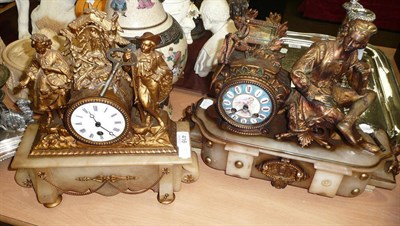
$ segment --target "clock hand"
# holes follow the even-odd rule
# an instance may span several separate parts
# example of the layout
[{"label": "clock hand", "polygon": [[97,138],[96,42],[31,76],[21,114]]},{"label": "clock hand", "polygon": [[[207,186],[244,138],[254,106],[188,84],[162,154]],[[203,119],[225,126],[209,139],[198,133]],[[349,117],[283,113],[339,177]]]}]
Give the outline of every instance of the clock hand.
[{"label": "clock hand", "polygon": [[113,132],[111,132],[102,126],[100,125],[99,127],[101,128],[110,134],[110,135],[115,137],[115,133],[114,135]]},{"label": "clock hand", "polygon": [[245,113],[247,113],[251,115],[252,115],[252,114],[249,109],[249,106],[246,104],[244,104],[241,110]]},{"label": "clock hand", "polygon": [[236,110],[236,108],[231,108],[231,113],[227,114],[229,115],[232,115],[238,113],[238,112],[243,110],[244,109]]},{"label": "clock hand", "polygon": [[98,127],[102,128],[104,130],[110,134],[110,135],[115,137],[115,134],[114,136],[113,132],[110,131],[105,128],[101,125],[101,122],[97,121],[94,116],[90,111],[88,111],[90,118],[92,118],[95,122],[95,126]]},{"label": "clock hand", "polygon": [[246,112],[244,113],[249,113],[251,115],[253,114],[251,113],[247,104],[244,104],[242,108],[243,109],[237,110],[234,108],[231,109],[232,112],[228,115],[233,115],[241,111]]}]

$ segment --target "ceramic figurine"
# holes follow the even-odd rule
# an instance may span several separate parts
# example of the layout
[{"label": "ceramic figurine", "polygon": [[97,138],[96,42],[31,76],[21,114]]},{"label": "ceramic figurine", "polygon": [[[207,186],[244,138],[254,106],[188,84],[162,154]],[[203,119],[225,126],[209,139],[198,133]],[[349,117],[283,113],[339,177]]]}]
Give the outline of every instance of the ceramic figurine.
[{"label": "ceramic figurine", "polygon": [[[289,115],[290,120],[289,125],[290,131],[286,134],[282,134],[277,137],[281,138],[289,135],[297,135],[302,146],[308,146],[312,140],[314,140],[328,149],[332,146],[327,140],[330,135],[326,128],[334,129],[335,127],[340,133],[350,144],[355,145],[374,153],[380,150],[377,145],[367,142],[358,134],[354,128],[354,124],[359,117],[369,106],[374,100],[376,96],[374,91],[367,89],[367,86],[371,72],[370,67],[364,62],[358,60],[357,54],[357,50],[366,47],[371,36],[377,32],[376,26],[371,22],[360,20],[353,20],[349,22],[348,29],[345,36],[329,41],[320,41],[313,44],[310,48],[295,64],[292,69],[291,78],[296,88],[296,93],[292,96],[290,104]],[[347,106],[350,110],[346,113],[341,109]],[[349,86],[347,86],[341,82],[346,78]]]},{"label": "ceramic figurine", "polygon": [[211,31],[213,35],[204,45],[200,51],[195,63],[194,70],[199,76],[204,77],[208,75],[218,63],[218,52],[221,48],[223,44],[225,36],[229,33],[233,33],[237,31],[233,21],[229,19],[229,6],[226,0],[206,0],[202,2],[200,7],[200,11],[203,22],[204,28]]},{"label": "ceramic figurine", "polygon": [[191,31],[195,28],[195,24],[194,19],[198,18],[199,14],[200,14],[199,10],[193,2],[189,0],[166,0],[162,2],[164,9],[164,10],[172,16],[179,23],[182,28],[184,35],[185,33],[186,39],[188,44],[192,44],[193,40],[191,35]]},{"label": "ceramic figurine", "polygon": [[[70,22],[78,16],[83,13],[84,9],[88,8],[88,5],[91,4],[95,7],[101,10],[105,11],[105,0],[71,0],[63,1],[45,0],[40,2],[40,5],[33,9],[31,15],[29,15],[30,0],[15,0],[18,12],[18,35],[19,39],[25,38],[30,36],[29,29],[29,18],[31,18],[32,33],[36,33],[40,30],[46,28],[52,29],[56,32],[63,28]],[[0,0],[0,2],[9,2],[12,0]]]},{"label": "ceramic figurine", "polygon": [[18,35],[20,39],[26,37],[30,37],[29,28],[29,19],[31,17],[32,33],[35,33],[44,28],[49,28],[57,32],[64,27],[70,22],[76,18],[75,13],[75,0],[56,1],[52,0],[41,0],[40,5],[33,9],[29,18],[29,8],[30,1],[26,0],[16,0],[18,11]]},{"label": "ceramic figurine", "polygon": [[126,0],[113,0],[111,3],[110,7],[114,10],[114,13],[120,13],[121,15],[126,17],[126,15],[127,5]]}]

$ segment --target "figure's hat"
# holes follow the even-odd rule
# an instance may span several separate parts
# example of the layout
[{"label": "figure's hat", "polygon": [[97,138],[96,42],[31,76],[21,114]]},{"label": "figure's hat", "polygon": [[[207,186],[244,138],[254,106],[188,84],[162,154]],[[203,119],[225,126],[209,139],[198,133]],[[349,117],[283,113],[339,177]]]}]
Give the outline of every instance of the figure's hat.
[{"label": "figure's hat", "polygon": [[140,44],[141,43],[146,40],[149,40],[155,43],[155,45],[158,45],[161,41],[161,39],[159,35],[154,35],[153,33],[149,32],[145,32],[143,35],[137,38],[139,46]]}]

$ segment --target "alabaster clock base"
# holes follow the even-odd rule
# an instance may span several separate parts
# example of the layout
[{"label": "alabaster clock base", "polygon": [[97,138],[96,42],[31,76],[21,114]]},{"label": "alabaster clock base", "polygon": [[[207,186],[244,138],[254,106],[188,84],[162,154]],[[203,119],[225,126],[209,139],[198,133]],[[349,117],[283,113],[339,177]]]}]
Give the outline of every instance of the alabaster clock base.
[{"label": "alabaster clock base", "polygon": [[289,185],[305,188],[311,193],[329,197],[339,196],[354,197],[360,194],[367,189],[378,187],[389,189],[393,189],[396,183],[394,174],[388,172],[388,168],[394,163],[394,157],[390,151],[388,138],[383,131],[375,133],[387,151],[375,154],[370,153],[342,143],[335,147],[335,150],[328,150],[316,145],[305,148],[300,147],[295,140],[279,141],[267,136],[252,136],[240,135],[220,128],[215,120],[206,115],[206,109],[213,106],[204,103],[216,100],[209,99],[205,100],[200,100],[198,104],[187,110],[187,118],[193,125],[190,136],[192,140],[192,146],[201,149],[201,159],[210,167],[225,171],[227,175],[248,179],[252,177],[267,180],[276,188],[284,188]]},{"label": "alabaster clock base", "polygon": [[[24,187],[32,187],[36,193],[38,201],[47,207],[55,207],[61,202],[63,194],[83,196],[93,193],[97,193],[106,196],[112,196],[120,193],[129,194],[139,194],[151,190],[158,193],[157,198],[159,202],[166,204],[173,202],[175,198],[174,192],[181,190],[181,182],[190,183],[198,179],[198,163],[196,153],[191,153],[190,145],[178,144],[178,153],[160,154],[119,154],[97,155],[75,156],[33,156],[29,155],[38,129],[38,124],[33,124],[28,127],[24,135],[19,148],[12,163],[11,168],[16,170],[15,180],[20,185]],[[185,122],[177,122],[177,133],[181,136],[189,133],[189,125]],[[93,149],[97,149],[94,145]]]}]

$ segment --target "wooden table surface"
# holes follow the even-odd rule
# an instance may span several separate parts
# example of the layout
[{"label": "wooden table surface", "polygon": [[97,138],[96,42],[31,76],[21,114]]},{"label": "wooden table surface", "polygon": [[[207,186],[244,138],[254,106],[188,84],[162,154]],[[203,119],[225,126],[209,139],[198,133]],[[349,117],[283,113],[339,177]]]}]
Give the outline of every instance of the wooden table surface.
[{"label": "wooden table surface", "polygon": [[[159,204],[156,198],[157,194],[151,191],[138,195],[119,194],[115,196],[107,197],[96,194],[80,197],[67,195],[63,195],[63,201],[57,208],[49,209],[38,203],[33,189],[21,188],[14,180],[15,171],[9,170],[10,160],[0,162],[0,221],[16,224],[23,224],[27,222],[37,225],[183,225],[353,225],[400,225],[400,187],[398,186],[393,190],[386,190],[377,188],[371,192],[367,190],[359,196],[354,198],[335,197],[329,198],[311,194],[305,189],[289,186],[282,190],[276,189],[267,181],[252,178],[248,180],[233,177],[225,175],[223,171],[217,171],[206,166],[199,157],[200,176],[199,180],[192,184],[183,184],[182,190],[176,193],[176,201],[169,205]],[[183,108],[199,99],[202,95],[189,91],[175,89],[171,94],[172,105],[174,109],[174,120],[180,119]],[[389,59],[393,59],[394,49],[384,49]]]}]

